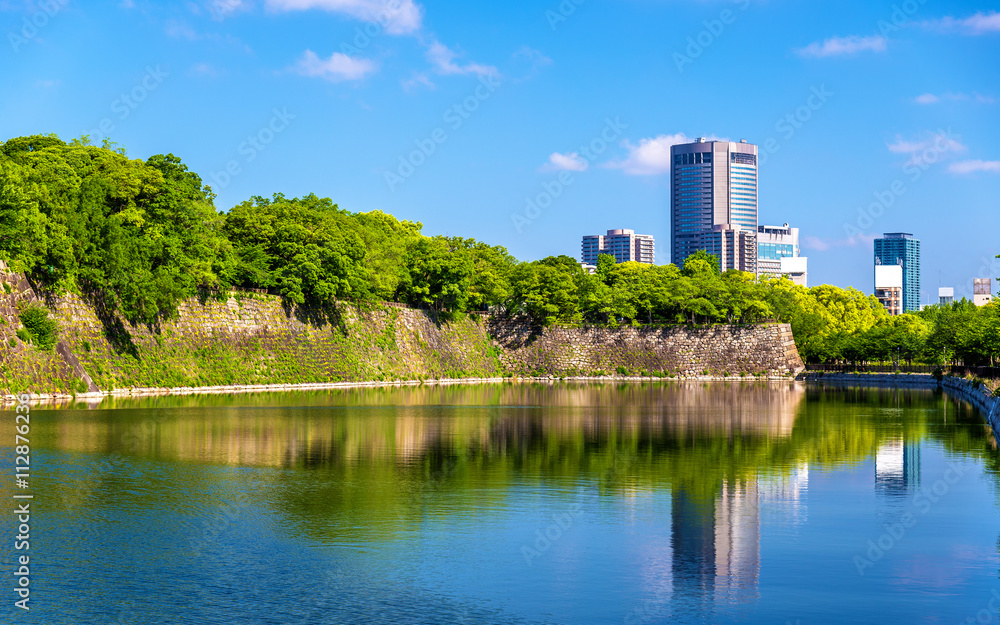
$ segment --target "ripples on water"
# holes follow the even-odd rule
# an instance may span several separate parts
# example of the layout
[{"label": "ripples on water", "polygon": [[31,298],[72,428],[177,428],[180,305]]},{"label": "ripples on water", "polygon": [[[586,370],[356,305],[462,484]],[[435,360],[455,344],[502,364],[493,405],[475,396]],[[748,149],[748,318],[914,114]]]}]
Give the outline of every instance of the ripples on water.
[{"label": "ripples on water", "polygon": [[[62,623],[707,623],[960,622],[986,608],[997,581],[997,456],[992,436],[976,414],[936,393],[749,384],[510,385],[118,400],[91,406],[37,407],[33,412],[33,610],[28,616],[0,611],[19,622]],[[0,436],[12,440],[12,413],[6,413]],[[943,480],[950,466],[963,474],[954,484]],[[3,483],[0,494],[10,500],[12,485]],[[9,463],[13,450],[7,446],[0,461]]]}]

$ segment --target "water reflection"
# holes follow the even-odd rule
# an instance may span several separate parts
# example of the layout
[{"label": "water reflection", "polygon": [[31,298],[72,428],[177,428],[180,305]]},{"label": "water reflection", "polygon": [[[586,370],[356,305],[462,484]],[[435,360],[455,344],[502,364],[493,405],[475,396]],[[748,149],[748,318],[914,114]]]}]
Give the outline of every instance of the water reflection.
[{"label": "water reflection", "polygon": [[[55,586],[75,590],[77,600],[96,591],[74,580],[111,579],[98,589],[139,580],[134,586],[152,594],[162,576],[177,575],[175,588],[193,588],[202,602],[249,618],[242,605],[266,600],[265,587],[301,587],[311,593],[291,622],[435,622],[424,610],[467,615],[471,622],[611,622],[580,607],[574,615],[537,619],[538,609],[564,594],[581,607],[594,600],[582,580],[600,579],[609,600],[639,604],[652,595],[665,603],[644,622],[691,621],[713,613],[718,623],[759,606],[799,582],[774,564],[775,535],[791,540],[809,521],[813,492],[832,471],[861,467],[861,485],[840,503],[854,506],[863,494],[885,503],[918,490],[929,441],[950,453],[980,457],[991,472],[997,462],[979,416],[935,393],[845,389],[805,390],[798,385],[657,383],[613,386],[568,384],[394,389],[260,396],[118,400],[90,409],[33,412],[33,445],[48,473],[41,490],[55,569],[68,572]],[[553,518],[583,500],[580,519],[529,568],[518,550]],[[512,616],[506,608],[538,595],[538,603]],[[230,603],[204,588],[237,588]],[[842,539],[842,544],[864,545],[866,535]],[[765,592],[768,575],[784,584]],[[948,407],[948,423],[939,419],[942,400]],[[849,553],[832,565],[849,569]],[[9,484],[0,483],[0,496],[10,496]],[[205,618],[191,622],[240,622]]]},{"label": "water reflection", "polygon": [[671,522],[673,538],[673,591],[702,596],[711,603],[740,601],[751,602],[756,596],[760,567],[760,506],[756,480],[744,483],[723,483],[719,494],[712,504],[690,497],[681,489],[673,491]]},{"label": "water reflection", "polygon": [[910,496],[919,489],[921,472],[920,459],[920,445],[916,442],[905,442],[902,437],[885,442],[879,446],[875,455],[875,482],[876,492],[880,495],[891,498],[902,498]]},{"label": "water reflection", "polygon": [[641,440],[643,446],[661,447],[670,442],[710,438],[783,437],[790,435],[804,394],[799,386],[675,384],[603,386],[564,384],[370,389],[326,395],[272,397],[270,405],[233,406],[234,398],[208,397],[209,406],[198,406],[188,396],[109,401],[116,410],[99,410],[60,420],[55,447],[80,451],[127,451],[169,459],[250,466],[322,466],[393,461],[402,465],[418,464],[427,456],[443,452],[501,454],[549,445],[552,438],[567,442],[576,438],[601,447],[623,440]]}]

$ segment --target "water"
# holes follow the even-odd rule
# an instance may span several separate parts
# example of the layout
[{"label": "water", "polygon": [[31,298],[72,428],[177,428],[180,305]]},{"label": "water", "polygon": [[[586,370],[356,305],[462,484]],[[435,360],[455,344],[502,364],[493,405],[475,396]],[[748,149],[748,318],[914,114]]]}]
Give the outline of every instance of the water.
[{"label": "water", "polygon": [[[0,521],[4,542],[1,623],[90,624],[170,623],[227,624],[445,623],[490,624],[789,623],[996,622],[999,591],[997,455],[992,435],[976,413],[936,392],[835,389],[749,384],[519,385],[107,401],[99,406],[32,410],[31,612],[13,609],[13,514]],[[13,440],[13,412],[0,413],[0,442]],[[10,503],[17,490],[9,477],[0,481],[0,498]],[[13,447],[2,447],[0,463],[12,466]]]}]

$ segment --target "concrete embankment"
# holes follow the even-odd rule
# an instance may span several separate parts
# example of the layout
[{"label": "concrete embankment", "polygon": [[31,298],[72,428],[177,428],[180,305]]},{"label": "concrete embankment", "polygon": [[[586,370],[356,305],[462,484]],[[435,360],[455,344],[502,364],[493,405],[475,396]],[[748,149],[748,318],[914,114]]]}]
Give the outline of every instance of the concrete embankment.
[{"label": "concrete embankment", "polygon": [[996,437],[1000,439],[1000,397],[993,395],[984,385],[977,386],[967,379],[946,376],[939,380],[932,375],[922,374],[836,374],[815,372],[803,374],[798,379],[815,384],[837,386],[860,386],[886,388],[912,388],[933,389],[940,388],[948,394],[968,403],[980,411],[993,430]]}]

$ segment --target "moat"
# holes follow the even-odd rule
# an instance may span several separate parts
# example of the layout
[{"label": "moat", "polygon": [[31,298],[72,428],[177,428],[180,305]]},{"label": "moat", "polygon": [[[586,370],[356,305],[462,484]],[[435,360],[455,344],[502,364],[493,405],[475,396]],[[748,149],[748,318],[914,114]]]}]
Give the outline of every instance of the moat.
[{"label": "moat", "polygon": [[[572,383],[371,389],[260,395],[109,399],[91,406],[32,407],[32,612],[18,619],[49,624],[106,623],[307,624],[330,623],[802,623],[959,622],[997,613],[1000,460],[992,432],[977,412],[937,390],[822,389],[795,383],[665,383],[591,384]],[[4,444],[14,440],[14,413],[5,411],[0,431]],[[0,610],[3,623],[14,619],[13,599]],[[14,482],[5,480],[0,495],[12,500]],[[12,466],[14,449],[6,446],[0,461]],[[0,567],[9,580],[12,562]]]}]

